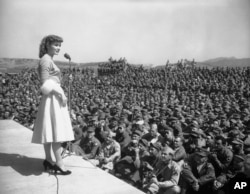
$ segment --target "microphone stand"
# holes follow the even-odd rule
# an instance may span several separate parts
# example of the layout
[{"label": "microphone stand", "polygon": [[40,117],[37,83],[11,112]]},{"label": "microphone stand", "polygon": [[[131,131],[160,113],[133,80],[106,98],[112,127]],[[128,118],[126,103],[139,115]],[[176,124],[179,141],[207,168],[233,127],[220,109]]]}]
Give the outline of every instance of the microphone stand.
[{"label": "microphone stand", "polygon": [[72,74],[71,63],[71,59],[69,58],[70,72],[69,72],[68,87],[68,104],[70,116],[71,119],[71,88],[72,76],[71,72]]},{"label": "microphone stand", "polygon": [[[72,118],[71,113],[71,88],[72,76],[71,72],[72,74],[71,63],[71,58],[66,58],[68,59],[68,63],[70,67],[70,70],[68,78],[68,107],[69,111],[70,119]],[[62,153],[60,154],[64,157],[63,158],[67,156],[64,156],[67,150],[69,150],[69,155],[73,154],[70,152],[72,152],[71,147],[71,142],[67,142],[67,144]]]}]

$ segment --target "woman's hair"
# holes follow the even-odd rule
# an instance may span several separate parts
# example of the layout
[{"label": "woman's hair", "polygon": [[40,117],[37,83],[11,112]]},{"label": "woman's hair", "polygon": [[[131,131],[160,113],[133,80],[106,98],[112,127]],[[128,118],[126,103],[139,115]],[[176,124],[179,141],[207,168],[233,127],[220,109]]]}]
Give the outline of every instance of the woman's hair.
[{"label": "woman's hair", "polygon": [[60,37],[56,35],[49,35],[45,37],[44,37],[41,42],[39,49],[39,58],[43,57],[43,55],[47,53],[47,49],[46,46],[49,45],[50,45],[55,42],[63,42],[63,39]]}]

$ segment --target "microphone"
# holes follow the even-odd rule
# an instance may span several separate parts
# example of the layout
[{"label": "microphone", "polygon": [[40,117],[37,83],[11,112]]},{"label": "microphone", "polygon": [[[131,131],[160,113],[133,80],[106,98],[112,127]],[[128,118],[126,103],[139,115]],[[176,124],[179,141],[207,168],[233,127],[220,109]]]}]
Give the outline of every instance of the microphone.
[{"label": "microphone", "polygon": [[67,52],[66,54],[65,52],[64,57],[70,61],[71,61],[71,58],[69,54]]}]

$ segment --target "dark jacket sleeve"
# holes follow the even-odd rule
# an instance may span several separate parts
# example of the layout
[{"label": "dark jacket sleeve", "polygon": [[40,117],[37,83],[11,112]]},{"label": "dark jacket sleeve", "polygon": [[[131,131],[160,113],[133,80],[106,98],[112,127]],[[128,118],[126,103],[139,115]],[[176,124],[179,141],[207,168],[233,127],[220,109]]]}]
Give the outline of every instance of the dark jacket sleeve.
[{"label": "dark jacket sleeve", "polygon": [[188,164],[184,167],[183,168],[181,172],[181,176],[185,182],[186,182],[191,185],[192,184],[195,182],[198,182],[197,178],[195,177],[190,166]]},{"label": "dark jacket sleeve", "polygon": [[217,157],[215,161],[218,167],[223,171],[225,171],[229,166],[232,161],[233,157],[233,154],[230,150],[226,149],[224,155],[225,153],[225,160],[221,161],[220,161]]},{"label": "dark jacket sleeve", "polygon": [[211,165],[213,164],[207,163],[205,168],[204,171],[205,169],[205,174],[201,176],[198,180],[198,181],[200,185],[203,185],[214,180],[215,180],[216,176],[215,178],[215,171],[213,166]]},{"label": "dark jacket sleeve", "polygon": [[121,149],[122,149],[130,143],[131,139],[128,133],[124,133],[124,138],[122,142],[119,142],[119,143],[121,147]]}]

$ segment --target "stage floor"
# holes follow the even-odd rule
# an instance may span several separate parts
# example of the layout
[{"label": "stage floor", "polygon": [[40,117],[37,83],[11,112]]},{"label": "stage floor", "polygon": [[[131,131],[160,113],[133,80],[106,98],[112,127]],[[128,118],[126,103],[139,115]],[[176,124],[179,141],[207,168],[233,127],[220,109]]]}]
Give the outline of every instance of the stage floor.
[{"label": "stage floor", "polygon": [[72,171],[72,174],[68,176],[56,175],[50,175],[43,171],[42,163],[44,158],[44,153],[42,145],[34,144],[31,143],[32,131],[12,120],[0,120],[0,193],[7,194],[28,194],[26,193],[35,194],[76,194],[80,193],[85,194],[144,194],[141,191],[124,182],[100,169],[95,167],[90,163],[77,156],[69,156],[64,159],[65,164],[68,169]]}]

